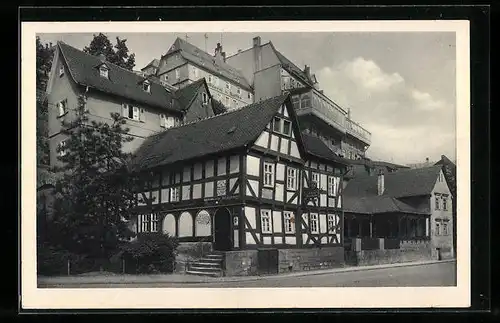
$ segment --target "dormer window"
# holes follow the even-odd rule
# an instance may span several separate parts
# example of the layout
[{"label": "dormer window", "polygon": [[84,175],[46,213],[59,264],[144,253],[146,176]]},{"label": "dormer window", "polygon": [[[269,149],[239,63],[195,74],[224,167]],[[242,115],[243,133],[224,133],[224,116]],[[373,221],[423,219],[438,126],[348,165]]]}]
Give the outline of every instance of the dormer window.
[{"label": "dormer window", "polygon": [[59,68],[59,75],[60,77],[64,75],[64,67],[62,64]]},{"label": "dormer window", "polygon": [[151,86],[149,81],[144,81],[142,86],[144,91],[150,93],[150,86]]},{"label": "dormer window", "polygon": [[100,76],[105,78],[109,78],[109,69],[106,65],[102,65],[100,67],[99,66]]},{"label": "dormer window", "polygon": [[202,103],[205,104],[203,105],[208,104],[208,97],[207,93],[203,92],[202,95]]}]

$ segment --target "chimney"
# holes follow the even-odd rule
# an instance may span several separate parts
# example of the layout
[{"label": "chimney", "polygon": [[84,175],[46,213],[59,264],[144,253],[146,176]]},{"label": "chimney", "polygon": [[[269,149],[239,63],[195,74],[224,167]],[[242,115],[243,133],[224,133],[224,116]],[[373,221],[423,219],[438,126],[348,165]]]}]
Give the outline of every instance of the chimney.
[{"label": "chimney", "polygon": [[426,157],[426,167],[429,163],[429,159],[430,158]]},{"label": "chimney", "polygon": [[223,52],[221,53],[223,61],[226,62],[226,52]]},{"label": "chimney", "polygon": [[377,189],[377,194],[380,195],[378,196],[383,195],[385,189],[384,182],[384,173],[382,169],[380,169],[378,173],[378,179],[377,184],[378,182]]},{"label": "chimney", "polygon": [[305,64],[304,72],[309,80],[310,79],[311,79],[310,71],[310,67],[306,65]]},{"label": "chimney", "polygon": [[215,49],[215,53],[214,56],[216,59],[223,60],[225,55],[226,54],[222,52],[222,47],[220,43],[217,43],[217,45]]},{"label": "chimney", "polygon": [[261,37],[259,36],[255,37],[253,39],[253,47],[260,47],[261,45]]},{"label": "chimney", "polygon": [[253,38],[253,57],[254,61],[253,68],[253,72],[255,73],[261,70],[262,53],[261,52],[261,40],[260,36],[256,36],[258,37]]}]

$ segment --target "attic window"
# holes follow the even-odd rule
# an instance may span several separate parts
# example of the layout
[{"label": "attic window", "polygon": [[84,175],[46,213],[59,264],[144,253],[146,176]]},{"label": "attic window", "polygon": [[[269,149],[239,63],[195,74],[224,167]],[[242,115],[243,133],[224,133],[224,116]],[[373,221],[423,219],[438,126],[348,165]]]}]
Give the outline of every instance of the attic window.
[{"label": "attic window", "polygon": [[203,92],[202,95],[202,103],[204,104],[208,104],[208,97],[207,93]]},{"label": "attic window", "polygon": [[143,90],[146,92],[150,93],[150,85],[149,81],[144,81],[143,84]]},{"label": "attic window", "polygon": [[100,73],[100,76],[105,78],[109,78],[109,68],[105,65],[101,65],[99,69]]},{"label": "attic window", "polygon": [[233,133],[236,129],[236,128],[237,127],[233,126],[226,132],[229,134]]},{"label": "attic window", "polygon": [[64,67],[62,64],[59,68],[59,75],[60,77],[64,75]]}]

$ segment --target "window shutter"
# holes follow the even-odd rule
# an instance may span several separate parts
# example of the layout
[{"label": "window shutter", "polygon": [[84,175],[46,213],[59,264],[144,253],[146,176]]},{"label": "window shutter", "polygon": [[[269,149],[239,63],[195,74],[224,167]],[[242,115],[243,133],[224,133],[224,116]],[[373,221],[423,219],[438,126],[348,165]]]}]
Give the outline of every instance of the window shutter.
[{"label": "window shutter", "polygon": [[134,106],[133,109],[133,119],[138,120],[139,120],[139,108]]},{"label": "window shutter", "polygon": [[122,116],[124,117],[128,117],[128,108],[127,104],[122,104]]},{"label": "window shutter", "polygon": [[145,122],[145,112],[143,108],[141,108],[140,111],[139,117],[141,122]]}]

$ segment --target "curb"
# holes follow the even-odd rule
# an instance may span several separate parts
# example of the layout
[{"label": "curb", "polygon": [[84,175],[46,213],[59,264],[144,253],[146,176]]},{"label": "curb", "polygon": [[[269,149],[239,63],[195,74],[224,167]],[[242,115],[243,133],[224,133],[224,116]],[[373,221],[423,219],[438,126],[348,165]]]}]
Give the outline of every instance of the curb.
[{"label": "curb", "polygon": [[326,275],[336,273],[340,273],[366,271],[391,268],[419,266],[443,263],[456,262],[456,259],[447,259],[447,260],[420,262],[414,262],[398,263],[367,266],[358,266],[310,271],[304,271],[292,273],[281,274],[261,276],[249,276],[227,277],[221,277],[209,278],[209,280],[187,280],[173,281],[169,279],[164,279],[147,276],[142,279],[130,281],[113,281],[108,278],[105,278],[101,281],[80,282],[74,281],[50,282],[50,277],[48,282],[37,283],[40,285],[75,285],[82,284],[86,285],[109,284],[122,284],[159,283],[184,284],[203,284],[212,283],[235,282],[257,281],[261,280],[287,278],[288,277],[300,277],[316,275]]}]

